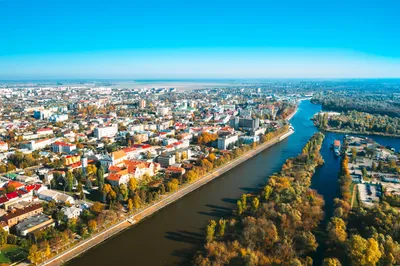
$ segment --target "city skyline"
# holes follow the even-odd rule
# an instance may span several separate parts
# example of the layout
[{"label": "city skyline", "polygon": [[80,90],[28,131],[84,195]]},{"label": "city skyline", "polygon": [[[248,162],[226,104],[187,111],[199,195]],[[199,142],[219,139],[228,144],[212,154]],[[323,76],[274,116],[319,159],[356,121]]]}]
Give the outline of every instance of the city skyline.
[{"label": "city skyline", "polygon": [[244,3],[221,1],[204,1],[196,3],[184,1],[153,1],[149,3],[142,1],[84,2],[73,1],[63,2],[46,1],[2,0],[0,4],[0,23],[5,26],[0,29],[0,80],[25,79],[81,79],[110,78],[122,79],[159,78],[364,78],[389,78],[400,77],[400,37],[396,33],[400,23],[396,18],[397,3],[393,1],[373,3],[337,1],[333,4],[322,4],[317,1],[273,3],[269,1],[248,1]]}]

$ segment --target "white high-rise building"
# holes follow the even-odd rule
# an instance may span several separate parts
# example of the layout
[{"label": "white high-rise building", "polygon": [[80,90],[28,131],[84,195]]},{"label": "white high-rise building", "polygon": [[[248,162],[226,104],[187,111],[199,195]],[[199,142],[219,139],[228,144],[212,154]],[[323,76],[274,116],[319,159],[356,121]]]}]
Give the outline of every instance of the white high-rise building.
[{"label": "white high-rise building", "polygon": [[114,125],[103,127],[98,127],[94,129],[94,136],[98,139],[100,139],[104,137],[114,137],[118,132],[118,125],[116,124],[112,124]]},{"label": "white high-rise building", "polygon": [[157,110],[157,114],[161,116],[165,116],[169,111],[169,108],[167,107],[158,107]]}]

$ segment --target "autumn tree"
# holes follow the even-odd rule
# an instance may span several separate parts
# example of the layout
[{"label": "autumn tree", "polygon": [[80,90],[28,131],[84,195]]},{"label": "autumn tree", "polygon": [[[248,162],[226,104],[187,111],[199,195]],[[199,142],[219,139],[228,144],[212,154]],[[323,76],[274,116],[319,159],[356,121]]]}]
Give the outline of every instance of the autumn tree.
[{"label": "autumn tree", "polygon": [[105,184],[103,187],[102,193],[104,194],[109,201],[110,203],[114,203],[117,197],[117,195],[116,193],[110,184]]},{"label": "autumn tree", "polygon": [[341,265],[340,261],[336,258],[325,258],[323,261],[322,265],[325,266],[341,266]]},{"label": "autumn tree", "polygon": [[177,190],[179,186],[179,182],[177,178],[176,180],[175,178],[173,179],[169,182],[167,184],[168,190],[171,192],[173,192]]},{"label": "autumn tree", "polygon": [[37,264],[40,262],[42,256],[42,252],[38,250],[37,244],[36,246],[35,244],[31,246],[29,250],[28,257],[27,257],[32,263],[36,265]]},{"label": "autumn tree", "polygon": [[240,216],[244,211],[243,205],[241,200],[237,200],[237,212]]},{"label": "autumn tree", "polygon": [[207,133],[209,132],[204,132],[198,137],[197,142],[200,145],[206,145],[216,140],[217,140],[218,136],[217,134]]},{"label": "autumn tree", "polygon": [[365,239],[359,235],[352,235],[348,242],[348,254],[349,258],[353,265],[366,266],[374,265],[378,262],[382,255],[382,254],[379,248],[379,244],[374,238]]},{"label": "autumn tree", "polygon": [[225,221],[222,217],[218,222],[218,236],[222,236],[221,237],[225,235],[226,223],[226,219]]},{"label": "autumn tree", "polygon": [[103,204],[99,202],[95,202],[90,208],[91,211],[97,215],[98,215],[104,210],[104,206]]},{"label": "autumn tree", "polygon": [[252,203],[252,207],[253,211],[257,211],[259,207],[259,200],[256,196],[254,199],[253,197]]},{"label": "autumn tree", "polygon": [[135,194],[133,198],[133,206],[136,210],[140,208],[141,207],[141,203],[142,203],[141,199],[138,194],[139,193],[135,193]]},{"label": "autumn tree", "polygon": [[137,186],[137,180],[134,178],[130,178],[128,184],[128,189],[133,192],[134,191],[136,190]]},{"label": "autumn tree", "polygon": [[132,199],[128,199],[127,208],[129,213],[132,213],[134,207],[133,202],[133,200]]},{"label": "autumn tree", "polygon": [[334,216],[328,224],[327,228],[329,240],[333,242],[334,243],[341,243],[345,241],[346,241],[347,237],[346,229],[346,225],[343,219]]},{"label": "autumn tree", "polygon": [[97,224],[96,220],[89,220],[88,223],[88,228],[90,233],[94,232],[97,228]]},{"label": "autumn tree", "polygon": [[206,232],[207,230],[206,239],[207,243],[211,242],[214,238],[215,232],[216,224],[217,223],[213,220],[212,219],[207,227],[207,228]]},{"label": "autumn tree", "polygon": [[51,250],[49,242],[46,239],[43,244],[43,254],[45,258],[48,258],[51,254]]}]

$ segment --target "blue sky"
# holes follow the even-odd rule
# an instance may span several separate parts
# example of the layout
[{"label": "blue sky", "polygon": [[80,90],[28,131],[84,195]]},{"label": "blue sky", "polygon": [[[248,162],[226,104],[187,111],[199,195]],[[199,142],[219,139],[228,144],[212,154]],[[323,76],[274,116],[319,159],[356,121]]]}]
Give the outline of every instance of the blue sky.
[{"label": "blue sky", "polygon": [[395,1],[356,0],[350,1],[299,1],[295,0],[263,1],[248,0],[238,1],[212,0],[126,1],[116,0],[108,1],[96,0],[0,0],[0,79],[87,78],[265,78],[307,77],[400,77],[400,20],[398,16],[400,4]]}]

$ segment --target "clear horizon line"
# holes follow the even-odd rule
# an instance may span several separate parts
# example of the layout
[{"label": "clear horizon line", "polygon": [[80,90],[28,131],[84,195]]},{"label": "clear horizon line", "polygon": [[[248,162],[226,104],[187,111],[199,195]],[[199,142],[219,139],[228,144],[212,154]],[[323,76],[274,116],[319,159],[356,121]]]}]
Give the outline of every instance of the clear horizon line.
[{"label": "clear horizon line", "polygon": [[228,77],[223,77],[219,78],[213,77],[208,78],[206,77],[201,77],[169,78],[162,78],[158,77],[150,78],[152,77],[142,78],[98,78],[90,77],[84,78],[80,77],[74,78],[28,78],[19,78],[1,79],[0,77],[0,82],[21,81],[53,81],[62,80],[66,81],[71,80],[98,80],[107,81],[111,80],[118,81],[149,81],[147,80],[155,81],[159,80],[162,81],[166,81],[197,80],[201,81],[202,80],[285,80],[289,79],[304,80],[358,80],[391,79],[400,79],[400,76],[396,77],[387,76],[387,77],[381,76],[375,77]]}]

